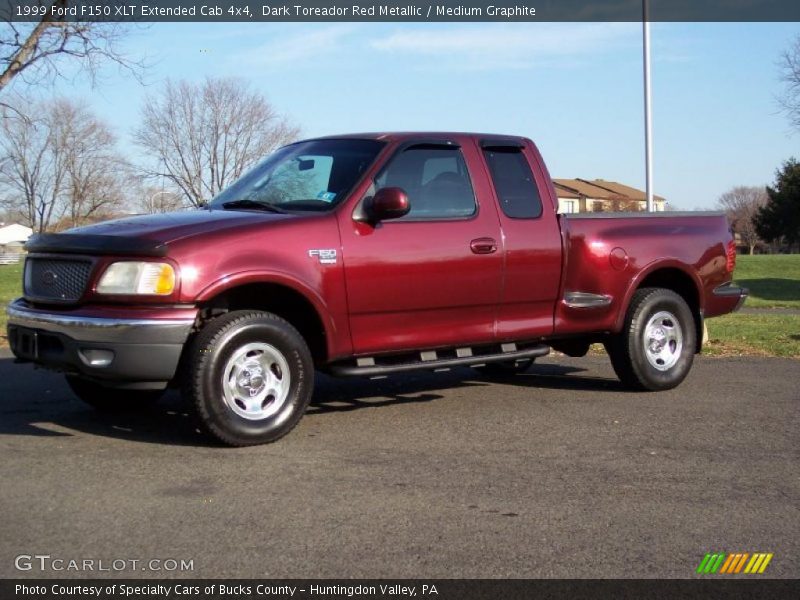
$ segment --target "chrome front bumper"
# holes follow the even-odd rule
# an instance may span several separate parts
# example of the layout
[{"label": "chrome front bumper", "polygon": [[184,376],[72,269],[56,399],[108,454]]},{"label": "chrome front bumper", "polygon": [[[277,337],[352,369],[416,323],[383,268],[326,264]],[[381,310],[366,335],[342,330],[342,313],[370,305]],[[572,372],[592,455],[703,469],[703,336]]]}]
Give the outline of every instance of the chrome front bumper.
[{"label": "chrome front bumper", "polygon": [[122,318],[81,314],[54,313],[32,307],[20,298],[7,306],[9,344],[17,358],[51,368],[111,382],[167,382],[173,378],[184,346],[194,326],[197,312],[194,308],[176,309],[174,316],[166,318]]},{"label": "chrome front bumper", "polygon": [[141,343],[167,344],[174,343],[184,343],[190,333],[196,317],[196,313],[179,319],[129,318],[90,317],[46,312],[27,306],[25,302],[19,299],[7,306],[8,324],[38,330],[67,335],[77,341]]}]

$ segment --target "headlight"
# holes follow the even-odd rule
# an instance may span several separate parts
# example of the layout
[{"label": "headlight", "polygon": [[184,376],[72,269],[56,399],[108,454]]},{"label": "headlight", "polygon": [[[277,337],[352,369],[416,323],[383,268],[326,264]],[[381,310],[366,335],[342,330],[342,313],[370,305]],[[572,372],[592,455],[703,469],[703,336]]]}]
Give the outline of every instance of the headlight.
[{"label": "headlight", "polygon": [[175,273],[173,267],[166,263],[123,261],[112,263],[104,272],[96,288],[96,292],[102,294],[133,294],[156,295],[168,295],[172,293],[175,287]]}]

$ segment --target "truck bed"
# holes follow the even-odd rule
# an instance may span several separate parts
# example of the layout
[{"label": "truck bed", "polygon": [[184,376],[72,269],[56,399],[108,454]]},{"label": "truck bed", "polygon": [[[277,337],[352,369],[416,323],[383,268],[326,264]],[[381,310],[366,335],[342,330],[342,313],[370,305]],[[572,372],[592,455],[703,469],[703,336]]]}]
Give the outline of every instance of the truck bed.
[{"label": "truck bed", "polygon": [[585,331],[588,324],[598,331],[618,331],[621,326],[630,297],[645,280],[651,279],[654,285],[667,278],[683,282],[687,290],[692,290],[702,316],[709,317],[731,311],[730,300],[717,298],[712,292],[729,280],[736,258],[727,217],[722,212],[663,212],[653,213],[628,213],[587,213],[560,215],[564,247],[563,293],[578,292],[608,297],[610,301],[604,311],[589,311],[567,307],[561,302],[556,309],[555,330],[557,334]]}]

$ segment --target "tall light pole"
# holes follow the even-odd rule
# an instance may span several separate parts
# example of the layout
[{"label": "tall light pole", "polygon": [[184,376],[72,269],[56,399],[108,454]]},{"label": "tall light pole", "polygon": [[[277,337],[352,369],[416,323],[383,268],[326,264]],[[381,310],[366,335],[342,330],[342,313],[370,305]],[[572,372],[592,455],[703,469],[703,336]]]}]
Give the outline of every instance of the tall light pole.
[{"label": "tall light pole", "polygon": [[645,124],[645,148],[646,170],[646,208],[648,212],[652,212],[654,208],[652,157],[653,156],[652,145],[652,125],[651,102],[651,79],[650,72],[651,68],[650,53],[650,29],[648,4],[648,0],[643,0],[643,53],[644,75],[644,102]]}]

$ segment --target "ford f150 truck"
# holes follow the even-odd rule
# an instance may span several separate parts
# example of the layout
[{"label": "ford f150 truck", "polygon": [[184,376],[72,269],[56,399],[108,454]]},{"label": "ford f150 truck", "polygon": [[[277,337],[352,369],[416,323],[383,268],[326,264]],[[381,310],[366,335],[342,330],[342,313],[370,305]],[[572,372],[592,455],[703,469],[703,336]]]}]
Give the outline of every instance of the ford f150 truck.
[{"label": "ford f150 truck", "polygon": [[228,445],[245,445],[274,441],[292,429],[304,413],[313,392],[315,369],[339,376],[378,376],[417,369],[445,369],[469,364],[491,374],[520,372],[552,348],[571,356],[584,356],[592,343],[604,343],[620,381],[639,390],[665,390],[684,380],[702,343],[703,319],[730,312],[741,306],[747,291],[731,284],[736,249],[725,217],[720,214],[639,213],[559,215],[552,180],[534,143],[523,137],[453,133],[383,133],[310,139],[281,148],[199,210],[129,218],[34,237],[27,243],[23,297],[8,305],[8,337],[18,359],[63,371],[74,394],[98,408],[133,406],[153,399],[173,384],[192,402],[204,430]]}]

